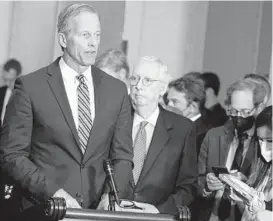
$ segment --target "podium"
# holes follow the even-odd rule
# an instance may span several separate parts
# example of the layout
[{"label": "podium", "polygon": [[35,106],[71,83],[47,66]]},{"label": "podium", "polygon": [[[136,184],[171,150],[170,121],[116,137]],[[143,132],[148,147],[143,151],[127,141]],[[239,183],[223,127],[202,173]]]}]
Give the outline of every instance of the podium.
[{"label": "podium", "polygon": [[61,220],[66,221],[190,221],[191,215],[188,207],[182,206],[177,206],[177,215],[175,216],[170,215],[166,214],[157,214],[139,213],[127,212],[109,211],[89,209],[81,209],[67,208],[65,200],[62,198],[50,198],[46,203],[40,204],[28,209],[21,214],[16,220],[39,221],[57,221]]}]

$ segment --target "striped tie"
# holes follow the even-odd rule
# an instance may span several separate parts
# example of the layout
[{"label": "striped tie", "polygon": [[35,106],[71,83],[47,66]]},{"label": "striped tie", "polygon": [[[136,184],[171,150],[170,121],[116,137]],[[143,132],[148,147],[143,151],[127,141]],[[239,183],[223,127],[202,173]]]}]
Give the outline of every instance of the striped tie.
[{"label": "striped tie", "polygon": [[80,144],[80,148],[81,148],[83,154],[84,154],[87,147],[87,144],[92,126],[91,112],[90,107],[90,100],[88,87],[85,82],[84,76],[81,74],[77,76],[78,81],[79,79],[79,84],[77,89],[78,95],[78,123],[79,121],[78,128],[78,132]]}]

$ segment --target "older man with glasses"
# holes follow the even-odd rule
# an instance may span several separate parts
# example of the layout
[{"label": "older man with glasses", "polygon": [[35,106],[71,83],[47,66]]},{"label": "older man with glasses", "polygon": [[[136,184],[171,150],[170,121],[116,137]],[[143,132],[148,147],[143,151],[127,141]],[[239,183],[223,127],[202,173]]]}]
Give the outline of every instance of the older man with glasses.
[{"label": "older man with glasses", "polygon": [[134,155],[133,161],[134,165],[132,172],[129,191],[133,201],[141,210],[134,209],[133,212],[159,213],[176,214],[177,210],[176,205],[188,206],[195,197],[197,188],[197,166],[195,128],[193,123],[188,119],[166,110],[159,105],[160,97],[166,92],[169,76],[167,68],[160,60],[154,57],[142,57],[134,69],[132,75],[129,79],[131,87],[131,98],[133,109],[133,127],[132,132]]},{"label": "older man with glasses", "polygon": [[199,183],[202,195],[204,200],[201,204],[200,220],[207,220],[212,221],[216,220],[225,221],[240,220],[240,214],[235,203],[230,201],[229,195],[229,191],[217,177],[212,168],[216,166],[225,167],[228,171],[239,179],[245,181],[250,172],[250,168],[254,151],[255,131],[254,124],[256,116],[260,113],[264,106],[263,103],[265,94],[263,89],[257,84],[247,79],[243,79],[236,82],[229,87],[227,91],[227,98],[225,103],[227,108],[227,113],[231,119],[226,124],[220,127],[211,129],[207,134],[202,144],[200,152],[198,165],[199,171]]}]

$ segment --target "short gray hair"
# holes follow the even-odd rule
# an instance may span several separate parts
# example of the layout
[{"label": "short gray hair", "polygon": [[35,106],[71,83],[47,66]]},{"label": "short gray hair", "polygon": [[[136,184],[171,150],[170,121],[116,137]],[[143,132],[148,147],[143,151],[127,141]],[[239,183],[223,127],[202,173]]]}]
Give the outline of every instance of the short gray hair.
[{"label": "short gray hair", "polygon": [[144,56],[142,57],[141,57],[138,63],[139,64],[143,63],[144,62],[149,62],[154,63],[158,65],[159,65],[159,76],[161,80],[167,84],[168,84],[171,78],[170,73],[169,73],[167,65],[163,63],[160,59],[154,56]]},{"label": "short gray hair", "polygon": [[97,15],[99,17],[98,13],[97,13],[93,7],[87,4],[77,3],[75,4],[73,4],[69,5],[63,9],[60,13],[58,17],[58,22],[57,27],[58,33],[61,33],[68,34],[70,30],[66,30],[68,29],[68,20],[78,15],[83,12],[90,12]]}]

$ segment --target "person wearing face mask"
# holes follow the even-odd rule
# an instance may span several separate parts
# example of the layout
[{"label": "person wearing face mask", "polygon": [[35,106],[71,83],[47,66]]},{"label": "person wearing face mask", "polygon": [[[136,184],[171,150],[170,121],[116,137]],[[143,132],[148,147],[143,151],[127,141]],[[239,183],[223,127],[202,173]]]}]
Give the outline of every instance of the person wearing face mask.
[{"label": "person wearing face mask", "polygon": [[230,120],[222,126],[209,130],[206,135],[202,144],[198,161],[199,177],[200,194],[203,198],[202,207],[200,211],[200,220],[219,221],[235,221],[240,220],[241,216],[236,205],[231,202],[228,196],[229,191],[213,172],[212,167],[218,166],[227,168],[232,175],[242,181],[246,181],[250,173],[250,169],[255,148],[255,127],[254,123],[255,119],[264,107],[263,104],[265,94],[263,89],[257,84],[247,79],[238,80],[227,89],[227,98],[225,103]]},{"label": "person wearing face mask", "polygon": [[167,96],[168,104],[168,110],[169,110],[183,116],[188,118],[193,121],[196,127],[196,138],[197,156],[199,153],[200,148],[204,137],[209,128],[205,123],[203,118],[201,114],[204,108],[205,100],[205,93],[204,84],[202,80],[197,78],[197,76],[201,74],[197,72],[191,72],[178,79],[174,80],[169,83],[169,88]]},{"label": "person wearing face mask", "polygon": [[250,201],[244,201],[240,196],[235,193],[231,196],[236,202],[236,204],[240,207],[243,214],[241,221],[263,221],[272,220],[272,106],[268,106],[259,114],[256,120],[256,133],[257,135],[255,153],[253,158],[253,162],[251,167],[251,171],[248,179],[246,182],[249,186],[254,188],[258,192],[256,196]]}]

